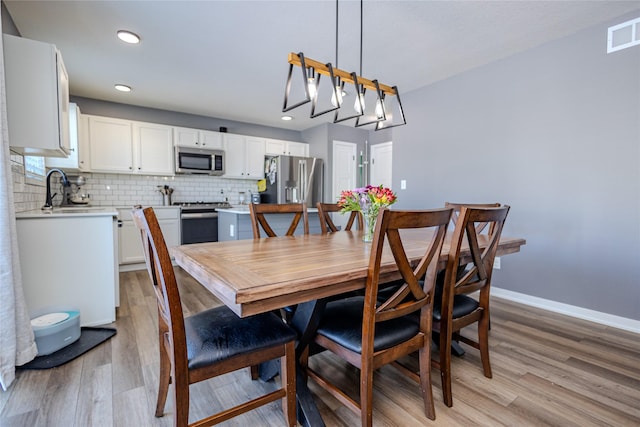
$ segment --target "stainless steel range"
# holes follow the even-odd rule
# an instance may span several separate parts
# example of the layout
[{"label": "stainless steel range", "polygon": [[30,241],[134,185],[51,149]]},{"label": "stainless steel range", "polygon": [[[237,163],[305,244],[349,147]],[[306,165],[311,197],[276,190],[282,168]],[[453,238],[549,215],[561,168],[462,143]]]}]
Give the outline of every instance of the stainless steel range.
[{"label": "stainless steel range", "polygon": [[198,201],[194,202],[174,202],[173,205],[181,207],[181,244],[185,244],[209,242],[214,242],[218,241],[218,214],[216,210],[222,208],[229,208],[232,206],[227,202],[211,202]]}]

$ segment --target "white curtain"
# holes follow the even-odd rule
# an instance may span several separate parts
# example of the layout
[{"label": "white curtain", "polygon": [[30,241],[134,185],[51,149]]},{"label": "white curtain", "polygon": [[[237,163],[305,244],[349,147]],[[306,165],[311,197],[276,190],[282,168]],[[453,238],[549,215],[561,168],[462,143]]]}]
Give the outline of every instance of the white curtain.
[{"label": "white curtain", "polygon": [[2,137],[2,149],[0,153],[0,226],[3,236],[0,240],[0,384],[5,391],[15,379],[15,367],[27,363],[36,356],[37,350],[24,297],[18,251],[13,190],[6,107],[6,93],[4,73],[3,44],[0,38],[0,126]]}]

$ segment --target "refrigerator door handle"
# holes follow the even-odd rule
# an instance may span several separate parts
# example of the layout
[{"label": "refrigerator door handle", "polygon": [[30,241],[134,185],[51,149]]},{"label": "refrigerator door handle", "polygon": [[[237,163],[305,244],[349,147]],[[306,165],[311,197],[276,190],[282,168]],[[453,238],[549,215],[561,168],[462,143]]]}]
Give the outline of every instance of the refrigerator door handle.
[{"label": "refrigerator door handle", "polygon": [[300,197],[299,202],[306,202],[306,195],[307,179],[308,179],[306,167],[307,165],[306,160],[301,159],[299,162],[299,175],[298,180],[300,192]]}]

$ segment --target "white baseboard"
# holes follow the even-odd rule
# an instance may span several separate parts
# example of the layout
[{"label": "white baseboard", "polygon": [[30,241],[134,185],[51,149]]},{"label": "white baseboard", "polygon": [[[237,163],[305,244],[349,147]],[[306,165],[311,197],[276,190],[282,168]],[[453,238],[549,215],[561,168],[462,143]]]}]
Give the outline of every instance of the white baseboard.
[{"label": "white baseboard", "polygon": [[549,300],[491,286],[491,295],[497,297],[554,312],[578,318],[621,329],[636,333],[640,333],[640,321],[613,315]]}]

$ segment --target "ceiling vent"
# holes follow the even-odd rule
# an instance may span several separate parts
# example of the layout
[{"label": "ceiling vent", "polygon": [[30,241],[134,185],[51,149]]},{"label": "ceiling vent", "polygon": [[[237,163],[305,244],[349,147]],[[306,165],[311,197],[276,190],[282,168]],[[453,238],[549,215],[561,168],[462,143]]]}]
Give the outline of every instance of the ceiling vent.
[{"label": "ceiling vent", "polygon": [[640,18],[634,19],[608,28],[607,54],[640,44]]}]

